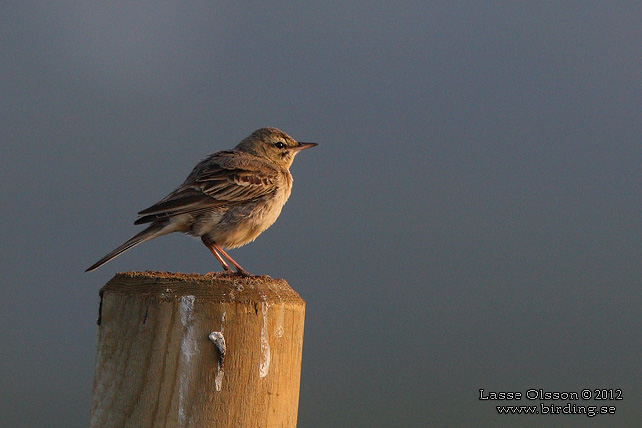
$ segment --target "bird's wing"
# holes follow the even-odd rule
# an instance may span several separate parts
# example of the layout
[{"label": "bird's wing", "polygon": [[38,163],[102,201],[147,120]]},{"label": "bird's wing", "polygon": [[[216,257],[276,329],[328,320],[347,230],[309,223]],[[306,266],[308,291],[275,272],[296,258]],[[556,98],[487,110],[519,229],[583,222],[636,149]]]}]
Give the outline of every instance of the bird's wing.
[{"label": "bird's wing", "polygon": [[232,152],[219,152],[210,156],[199,163],[181,186],[156,204],[137,213],[142,216],[134,224],[140,224],[188,213],[197,213],[211,210],[225,206],[230,206],[253,201],[276,191],[277,187],[277,176],[278,172],[271,168],[266,168],[256,160],[250,159],[240,159]]}]

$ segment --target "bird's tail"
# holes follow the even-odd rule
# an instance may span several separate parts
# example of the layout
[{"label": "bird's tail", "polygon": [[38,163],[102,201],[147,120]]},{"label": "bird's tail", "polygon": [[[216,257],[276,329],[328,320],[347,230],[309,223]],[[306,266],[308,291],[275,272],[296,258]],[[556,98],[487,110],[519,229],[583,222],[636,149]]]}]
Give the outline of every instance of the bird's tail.
[{"label": "bird's tail", "polygon": [[96,269],[124,252],[141,243],[161,235],[168,233],[163,230],[167,224],[159,223],[154,223],[147,228],[134,236],[117,248],[112,251],[84,271],[87,272],[92,271]]}]

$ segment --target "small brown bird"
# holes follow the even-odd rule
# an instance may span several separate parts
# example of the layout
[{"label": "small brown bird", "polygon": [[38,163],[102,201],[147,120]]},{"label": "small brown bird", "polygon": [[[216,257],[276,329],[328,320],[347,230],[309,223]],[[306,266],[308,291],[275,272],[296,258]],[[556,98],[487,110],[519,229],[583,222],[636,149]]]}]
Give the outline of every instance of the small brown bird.
[{"label": "small brown bird", "polygon": [[231,263],[239,274],[250,275],[222,249],[242,246],[252,241],[276,221],[291,193],[293,179],[289,170],[295,156],[301,150],[313,147],[318,144],[298,142],[280,130],[273,128],[260,128],[243,140],[232,150],[220,151],[210,155],[196,165],[183,184],[156,204],[139,212],[139,217],[133,224],[150,224],[147,228],[133,237],[85,270],[92,271],[138,244],[172,232],[180,232],[199,237],[220,263],[226,272],[232,272],[225,259]]}]

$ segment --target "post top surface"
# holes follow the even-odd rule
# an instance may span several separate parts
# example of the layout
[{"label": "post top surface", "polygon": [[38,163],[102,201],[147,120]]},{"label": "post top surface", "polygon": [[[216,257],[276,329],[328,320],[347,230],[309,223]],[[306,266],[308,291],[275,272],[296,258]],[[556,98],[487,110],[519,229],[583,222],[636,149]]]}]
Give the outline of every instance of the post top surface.
[{"label": "post top surface", "polygon": [[288,284],[284,279],[274,278],[267,276],[252,276],[248,277],[218,273],[203,275],[153,271],[137,272],[128,272],[118,273],[101,289],[101,293],[113,293],[150,298],[172,299],[178,296],[190,295],[202,300],[223,301],[292,302],[304,302],[301,298]]}]

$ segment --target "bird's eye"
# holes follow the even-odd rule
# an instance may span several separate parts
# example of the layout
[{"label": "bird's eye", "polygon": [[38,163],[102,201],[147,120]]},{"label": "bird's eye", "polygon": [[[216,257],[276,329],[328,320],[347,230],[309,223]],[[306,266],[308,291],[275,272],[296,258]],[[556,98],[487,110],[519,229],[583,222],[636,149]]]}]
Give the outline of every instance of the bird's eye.
[{"label": "bird's eye", "polygon": [[278,149],[282,149],[286,146],[285,145],[284,143],[279,141],[274,144]]}]

